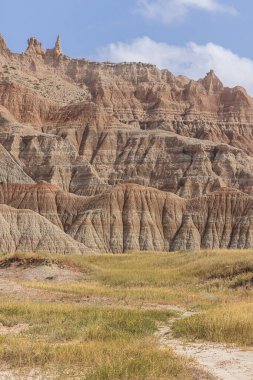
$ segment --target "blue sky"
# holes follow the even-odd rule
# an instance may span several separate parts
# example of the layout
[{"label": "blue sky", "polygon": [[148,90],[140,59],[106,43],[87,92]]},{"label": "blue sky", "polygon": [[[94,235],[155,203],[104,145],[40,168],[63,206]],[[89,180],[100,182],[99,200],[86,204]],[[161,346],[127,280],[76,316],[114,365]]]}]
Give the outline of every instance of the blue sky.
[{"label": "blue sky", "polygon": [[253,94],[253,44],[252,40],[253,22],[253,0],[42,0],[1,0],[1,23],[0,30],[12,51],[20,52],[25,50],[27,38],[34,35],[42,42],[45,47],[50,47],[54,44],[57,34],[61,34],[64,53],[71,56],[114,61],[129,60],[147,61],[169,69],[176,74],[184,74],[196,78],[204,75],[208,69],[213,68],[227,85],[243,84]]}]

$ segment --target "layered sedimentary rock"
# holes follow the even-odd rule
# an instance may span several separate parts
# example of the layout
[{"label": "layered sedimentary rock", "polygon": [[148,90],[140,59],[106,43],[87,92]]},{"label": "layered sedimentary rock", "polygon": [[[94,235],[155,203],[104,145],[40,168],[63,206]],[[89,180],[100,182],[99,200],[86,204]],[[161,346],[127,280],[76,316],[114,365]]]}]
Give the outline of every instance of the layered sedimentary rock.
[{"label": "layered sedimentary rock", "polygon": [[106,252],[124,252],[132,250],[151,250],[164,251],[199,248],[237,247],[244,248],[253,246],[252,228],[253,182],[253,99],[239,86],[231,89],[224,86],[212,70],[202,80],[194,81],[144,63],[99,63],[68,58],[62,51],[60,36],[52,49],[45,49],[35,37],[30,38],[25,53],[13,54],[0,35],[0,204],[0,231],[1,237],[0,250],[7,252],[34,250],[65,253]]},{"label": "layered sedimentary rock", "polygon": [[73,239],[40,215],[30,210],[18,210],[4,205],[0,205],[0,249],[2,253],[15,253],[16,251],[25,252],[35,252],[68,253],[72,252],[77,254],[89,252],[83,244],[79,244]]},{"label": "layered sedimentary rock", "polygon": [[[218,191],[198,198],[185,199],[173,194],[133,184],[122,185],[94,197],[82,197],[64,192],[51,185],[20,185],[4,184],[0,186],[0,202],[12,207],[12,210],[33,210],[33,215],[40,215],[63,232],[84,246],[83,251],[98,252],[122,252],[136,250],[155,250],[162,251],[205,248],[250,248],[253,243],[253,198],[239,191],[227,188]],[[54,227],[52,234],[54,236],[56,227]]]}]

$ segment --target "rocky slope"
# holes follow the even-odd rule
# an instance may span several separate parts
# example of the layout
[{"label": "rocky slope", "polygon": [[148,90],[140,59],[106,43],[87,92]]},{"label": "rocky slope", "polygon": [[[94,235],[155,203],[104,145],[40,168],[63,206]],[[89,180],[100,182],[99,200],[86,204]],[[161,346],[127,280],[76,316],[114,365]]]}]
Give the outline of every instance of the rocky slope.
[{"label": "rocky slope", "polygon": [[29,252],[36,252],[67,253],[72,252],[77,254],[81,253],[90,252],[83,244],[80,244],[73,239],[40,215],[30,210],[18,210],[4,205],[0,205],[0,249],[2,253]]},{"label": "rocky slope", "polygon": [[46,251],[63,253],[108,252],[124,252],[132,250],[153,250],[166,251],[183,249],[231,247],[246,248],[253,247],[253,99],[239,86],[232,89],[224,87],[212,70],[202,80],[194,81],[144,63],[96,63],[81,59],[72,59],[63,54],[59,36],[53,49],[46,49],[34,38],[29,38],[27,50],[21,54],[12,53],[0,35],[0,204],[0,231],[1,237],[0,250],[5,252],[24,251]]}]

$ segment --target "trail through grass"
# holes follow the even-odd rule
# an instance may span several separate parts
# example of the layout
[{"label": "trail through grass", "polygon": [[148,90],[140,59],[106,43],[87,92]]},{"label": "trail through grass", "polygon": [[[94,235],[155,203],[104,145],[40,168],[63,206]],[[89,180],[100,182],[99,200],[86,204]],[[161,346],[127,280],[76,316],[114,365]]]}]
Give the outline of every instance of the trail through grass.
[{"label": "trail through grass", "polygon": [[[14,262],[18,259],[18,265],[36,265],[36,261],[46,265],[56,265],[82,273],[81,278],[75,281],[60,282],[53,279],[40,281],[28,281],[20,280],[20,285],[27,289],[28,300],[30,290],[38,290],[39,294],[53,294],[54,303],[30,302],[25,303],[18,301],[0,303],[0,323],[6,326],[13,326],[23,323],[29,323],[29,329],[18,334],[0,337],[0,360],[13,368],[39,368],[44,371],[53,371],[59,378],[93,380],[136,380],[189,379],[193,376],[189,362],[173,354],[172,350],[162,350],[155,336],[155,332],[160,324],[168,324],[174,313],[161,309],[165,305],[167,309],[178,306],[198,313],[183,320],[176,321],[173,330],[176,336],[192,340],[200,340],[253,346],[253,250],[238,251],[218,250],[169,253],[134,253],[123,255],[52,256],[27,254],[14,256]],[[5,270],[12,262],[13,257],[1,256],[0,261],[0,270]],[[88,306],[82,305],[83,297]]]},{"label": "trail through grass", "polygon": [[77,376],[81,379],[93,380],[114,379],[175,379],[186,375],[186,365],[183,359],[178,358],[169,350],[161,351],[153,336],[159,322],[168,320],[173,314],[169,312],[153,311],[123,310],[116,308],[95,308],[72,305],[62,305],[27,303],[23,305],[19,303],[3,303],[0,307],[0,322],[5,325],[12,326],[21,323],[28,323],[30,328],[21,334],[2,337],[1,342],[0,358],[12,367],[27,368],[41,368],[45,373],[49,370],[54,371],[56,379],[62,376]]}]

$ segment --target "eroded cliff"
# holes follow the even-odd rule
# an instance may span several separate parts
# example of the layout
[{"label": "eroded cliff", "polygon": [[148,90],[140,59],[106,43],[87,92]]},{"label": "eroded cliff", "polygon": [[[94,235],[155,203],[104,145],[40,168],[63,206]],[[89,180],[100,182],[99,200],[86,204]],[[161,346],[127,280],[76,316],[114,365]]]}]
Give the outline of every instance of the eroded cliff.
[{"label": "eroded cliff", "polygon": [[253,247],[252,227],[253,175],[253,100],[242,87],[225,88],[212,70],[202,79],[195,81],[143,63],[99,63],[69,58],[63,54],[59,36],[53,49],[45,49],[35,37],[29,39],[27,50],[21,54],[12,53],[0,36],[0,183],[1,251],[11,252],[33,250],[65,253],[106,252],[124,252],[132,250],[151,250],[164,251],[199,248],[216,248],[220,247],[243,248]]}]

